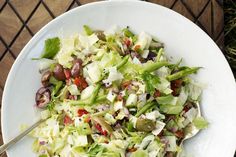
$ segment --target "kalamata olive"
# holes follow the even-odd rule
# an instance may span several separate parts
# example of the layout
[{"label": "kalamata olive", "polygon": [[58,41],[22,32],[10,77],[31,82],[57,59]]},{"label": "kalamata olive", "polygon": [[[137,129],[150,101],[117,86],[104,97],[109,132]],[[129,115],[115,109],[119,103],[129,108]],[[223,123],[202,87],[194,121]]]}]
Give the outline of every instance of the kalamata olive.
[{"label": "kalamata olive", "polygon": [[51,97],[51,93],[49,89],[44,87],[42,87],[37,91],[35,99],[37,107],[41,108],[45,108],[50,101]]},{"label": "kalamata olive", "polygon": [[98,39],[103,40],[101,41],[106,41],[106,39],[105,35],[103,31],[98,30],[96,31],[95,32],[96,36],[97,34]]},{"label": "kalamata olive", "polygon": [[154,60],[157,55],[157,54],[151,51],[151,53],[150,51],[147,57],[148,60]]},{"label": "kalamata olive", "polygon": [[53,74],[56,79],[62,81],[64,81],[66,79],[66,75],[65,77],[63,66],[59,64],[56,64],[56,65],[53,70]]},{"label": "kalamata olive", "polygon": [[155,122],[149,119],[138,118],[136,124],[136,128],[138,131],[149,132],[155,129],[156,127],[156,126]]},{"label": "kalamata olive", "polygon": [[41,78],[41,82],[44,87],[48,86],[50,84],[49,81],[51,74],[51,72],[50,71],[46,71],[45,74],[44,72]]},{"label": "kalamata olive", "polygon": [[73,62],[73,66],[71,70],[71,75],[74,77],[78,77],[80,74],[82,70],[82,60],[80,59],[75,59]]}]

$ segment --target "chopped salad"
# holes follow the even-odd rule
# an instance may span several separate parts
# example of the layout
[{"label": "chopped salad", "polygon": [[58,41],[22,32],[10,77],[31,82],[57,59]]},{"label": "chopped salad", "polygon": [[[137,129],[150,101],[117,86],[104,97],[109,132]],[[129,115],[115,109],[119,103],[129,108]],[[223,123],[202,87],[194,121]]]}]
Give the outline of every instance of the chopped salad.
[{"label": "chopped salad", "polygon": [[39,62],[39,70],[42,75],[41,79],[42,87],[37,91],[35,99],[36,105],[41,110],[41,118],[46,120],[38,127],[29,134],[36,139],[33,144],[33,150],[41,157],[173,157],[183,149],[180,144],[187,134],[191,131],[188,126],[193,126],[199,130],[207,127],[207,123],[204,118],[198,115],[199,109],[196,104],[199,103],[202,90],[201,85],[192,79],[189,75],[197,73],[200,67],[193,67],[183,66],[181,60],[176,63],[171,63],[165,54],[164,48],[164,44],[159,41],[149,34],[144,32],[137,34],[133,33],[128,27],[123,29],[115,26],[105,31],[93,30],[85,24],[83,32],[70,37],[64,38],[55,37],[45,40],[44,51],[40,57]]}]

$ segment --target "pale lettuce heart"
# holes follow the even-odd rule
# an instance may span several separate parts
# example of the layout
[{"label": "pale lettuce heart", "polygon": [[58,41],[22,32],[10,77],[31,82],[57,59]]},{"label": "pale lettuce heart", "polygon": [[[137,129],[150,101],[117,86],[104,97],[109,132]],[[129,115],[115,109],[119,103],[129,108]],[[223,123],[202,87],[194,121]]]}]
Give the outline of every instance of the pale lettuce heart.
[{"label": "pale lettuce heart", "polygon": [[105,35],[108,36],[114,35],[121,32],[121,30],[119,26],[115,25],[113,25],[113,26],[106,30],[104,32]]},{"label": "pale lettuce heart", "polygon": [[83,68],[84,76],[90,80],[91,80],[92,83],[96,83],[97,82],[101,79],[101,75],[102,75],[101,71],[99,67],[99,63],[96,61],[93,62],[89,64]]},{"label": "pale lettuce heart", "polygon": [[122,80],[124,78],[122,74],[119,72],[118,72],[116,67],[111,67],[110,69],[109,67],[109,71],[108,69],[109,73],[108,78],[104,80],[103,79],[103,83],[109,84],[113,82],[113,81]]},{"label": "pale lettuce heart", "polygon": [[67,68],[70,68],[72,66],[72,62],[73,58],[72,55],[75,51],[75,38],[73,37],[69,37],[71,38],[66,38],[60,39],[61,41],[61,48],[59,52],[58,53],[55,58],[57,59],[60,64]]},{"label": "pale lettuce heart", "polygon": [[98,38],[95,34],[90,35],[90,36],[79,34],[79,45],[83,48],[89,50],[89,48],[93,46],[99,39]]},{"label": "pale lettuce heart", "polygon": [[138,41],[135,43],[134,47],[138,45],[140,45],[140,47],[142,50],[147,49],[148,49],[151,43],[152,39],[152,37],[148,34],[144,32],[141,32],[138,36]]},{"label": "pale lettuce heart", "polygon": [[83,100],[89,98],[92,94],[95,88],[93,85],[91,85],[87,87],[81,92],[81,100]]},{"label": "pale lettuce heart", "polygon": [[166,124],[160,121],[156,121],[156,126],[155,130],[152,131],[152,133],[156,136],[162,131]]}]

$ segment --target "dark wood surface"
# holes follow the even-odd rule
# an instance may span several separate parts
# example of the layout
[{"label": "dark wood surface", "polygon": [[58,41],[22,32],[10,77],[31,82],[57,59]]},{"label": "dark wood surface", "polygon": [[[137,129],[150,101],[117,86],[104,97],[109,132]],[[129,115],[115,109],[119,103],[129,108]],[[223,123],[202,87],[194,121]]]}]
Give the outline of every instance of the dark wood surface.
[{"label": "dark wood surface", "polygon": [[[2,93],[4,89],[4,85],[9,71],[14,61],[24,46],[32,37],[38,30],[54,18],[63,13],[75,7],[89,3],[97,0],[0,0],[0,101],[2,98]],[[223,46],[224,36],[223,28],[224,18],[222,6],[223,6],[223,0],[147,0],[147,1],[165,6],[174,10],[178,12],[191,20],[202,28],[218,45],[222,50]],[[0,134],[0,144],[2,144],[2,139]],[[4,153],[2,156],[7,157]]]}]

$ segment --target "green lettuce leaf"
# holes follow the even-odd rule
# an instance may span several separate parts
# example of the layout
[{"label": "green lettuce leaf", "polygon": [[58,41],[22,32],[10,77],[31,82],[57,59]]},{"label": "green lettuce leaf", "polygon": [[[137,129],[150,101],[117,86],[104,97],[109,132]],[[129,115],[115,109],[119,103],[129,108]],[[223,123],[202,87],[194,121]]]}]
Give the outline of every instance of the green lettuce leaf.
[{"label": "green lettuce leaf", "polygon": [[93,34],[93,32],[91,28],[89,26],[85,25],[84,24],[83,28],[86,34],[87,36],[88,34],[88,36]]},{"label": "green lettuce leaf", "polygon": [[173,96],[173,95],[170,94],[166,96],[157,97],[156,99],[158,103],[163,105],[164,104],[172,105],[176,105],[177,101],[178,98]]},{"label": "green lettuce leaf", "polygon": [[204,129],[208,127],[209,123],[202,117],[198,117],[193,120],[193,124],[199,129]]},{"label": "green lettuce leaf", "polygon": [[98,154],[102,154],[102,152],[103,152],[105,148],[102,146],[95,143],[96,144],[92,144],[88,151],[88,153],[89,157],[99,156],[98,155]]},{"label": "green lettuce leaf", "polygon": [[130,157],[148,157],[149,156],[147,152],[144,150],[139,149],[139,150],[136,151],[132,153]]},{"label": "green lettuce leaf", "polygon": [[183,107],[182,105],[160,105],[160,111],[161,111],[167,114],[178,114],[182,111]]},{"label": "green lettuce leaf", "polygon": [[79,126],[75,127],[71,127],[70,126],[69,131],[77,131],[79,135],[88,135],[92,133],[92,131],[88,123],[81,123]]},{"label": "green lettuce leaf", "polygon": [[146,72],[144,72],[141,76],[141,77],[145,83],[146,85],[146,89],[148,93],[152,94],[154,93],[157,86],[160,82],[160,81],[159,77],[150,73]]}]

